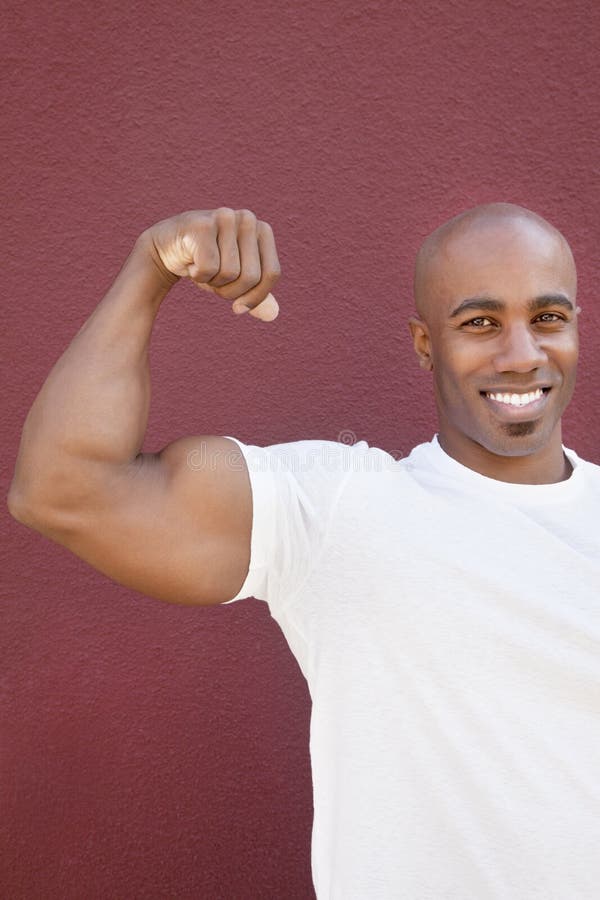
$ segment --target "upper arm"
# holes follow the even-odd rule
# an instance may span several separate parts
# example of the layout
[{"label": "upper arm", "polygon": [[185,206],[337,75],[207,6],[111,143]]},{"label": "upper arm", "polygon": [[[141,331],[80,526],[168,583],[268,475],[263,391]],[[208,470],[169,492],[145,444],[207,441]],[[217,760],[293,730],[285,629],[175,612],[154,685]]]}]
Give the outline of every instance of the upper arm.
[{"label": "upper arm", "polygon": [[96,478],[89,501],[56,517],[55,522],[39,529],[118,582],[153,597],[170,602],[193,604],[216,604],[233,598],[241,587],[249,567],[252,520],[252,495],[247,467],[238,445],[226,437],[202,437],[180,438],[157,454],[141,454],[129,466],[104,472],[101,478]]}]

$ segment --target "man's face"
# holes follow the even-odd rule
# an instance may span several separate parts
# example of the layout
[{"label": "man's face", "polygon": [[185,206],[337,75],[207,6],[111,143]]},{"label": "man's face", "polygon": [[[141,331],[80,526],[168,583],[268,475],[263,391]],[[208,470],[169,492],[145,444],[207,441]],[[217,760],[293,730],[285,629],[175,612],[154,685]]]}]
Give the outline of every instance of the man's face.
[{"label": "man's face", "polygon": [[448,238],[436,255],[428,283],[427,322],[416,352],[427,346],[439,416],[440,439],[454,457],[467,461],[482,449],[498,456],[530,456],[561,442],[560,419],[574,391],[578,350],[578,340],[575,304],[576,278],[571,255],[559,237],[529,221],[505,222],[473,227]]}]

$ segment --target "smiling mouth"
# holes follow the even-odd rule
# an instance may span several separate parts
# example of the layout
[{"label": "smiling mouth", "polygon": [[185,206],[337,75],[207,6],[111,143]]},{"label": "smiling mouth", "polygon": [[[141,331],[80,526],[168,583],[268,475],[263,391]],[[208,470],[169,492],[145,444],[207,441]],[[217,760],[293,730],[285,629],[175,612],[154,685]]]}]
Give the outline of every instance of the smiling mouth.
[{"label": "smiling mouth", "polygon": [[549,392],[550,388],[539,388],[533,391],[521,393],[499,393],[486,391],[481,392],[483,396],[496,402],[509,406],[519,408],[532,405],[541,399]]}]

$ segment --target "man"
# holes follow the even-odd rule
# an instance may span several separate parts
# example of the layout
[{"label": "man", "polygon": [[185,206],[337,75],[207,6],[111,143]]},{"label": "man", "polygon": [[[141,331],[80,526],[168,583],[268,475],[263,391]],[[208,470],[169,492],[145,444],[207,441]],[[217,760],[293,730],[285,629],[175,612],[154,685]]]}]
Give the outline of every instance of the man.
[{"label": "man", "polygon": [[10,503],[13,514],[126,585],[170,602],[212,604],[252,595],[267,600],[308,680],[313,704],[310,739],[314,789],[313,875],[318,898],[355,899],[593,900],[600,884],[600,546],[597,524],[600,469],[562,446],[561,417],[574,389],[578,349],[575,265],[567,242],[555,228],[530,211],[503,203],[468,210],[432,233],[418,253],[415,280],[416,317],[409,321],[417,357],[432,378],[439,416],[439,435],[399,462],[377,449],[310,440],[258,449],[223,437],[182,437],[157,454],[140,454],[149,406],[148,344],[157,309],[177,278],[187,276],[244,311],[268,321],[278,313],[271,291],[280,273],[272,231],[247,211],[191,212],[160,222],[142,234],[112,288],[53,369],[27,417]]}]

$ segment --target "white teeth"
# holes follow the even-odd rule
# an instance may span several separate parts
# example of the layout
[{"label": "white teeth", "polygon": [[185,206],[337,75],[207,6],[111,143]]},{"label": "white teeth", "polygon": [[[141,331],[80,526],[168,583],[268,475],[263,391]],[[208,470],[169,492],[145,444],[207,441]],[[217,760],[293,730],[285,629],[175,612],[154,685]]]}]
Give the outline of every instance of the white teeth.
[{"label": "white teeth", "polygon": [[529,404],[539,399],[543,396],[543,389],[536,389],[538,390],[523,394],[519,394],[515,393],[511,394],[505,393],[505,394],[486,392],[486,396],[498,402],[514,406],[521,407]]}]

